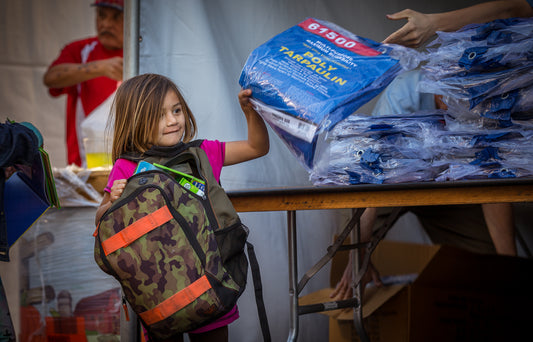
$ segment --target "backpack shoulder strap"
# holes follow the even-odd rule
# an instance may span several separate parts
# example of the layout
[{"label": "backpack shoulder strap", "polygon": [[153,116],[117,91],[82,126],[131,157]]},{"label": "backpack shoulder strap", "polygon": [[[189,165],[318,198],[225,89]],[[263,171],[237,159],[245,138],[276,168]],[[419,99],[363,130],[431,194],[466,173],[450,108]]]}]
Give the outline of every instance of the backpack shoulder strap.
[{"label": "backpack shoulder strap", "polygon": [[255,254],[254,247],[251,243],[247,242],[246,243],[248,254],[254,287],[255,296],[259,319],[262,332],[263,338],[265,342],[270,342],[271,340],[270,330],[263,297],[262,282],[260,274],[259,265]]},{"label": "backpack shoulder strap", "polygon": [[186,143],[181,142],[175,145],[171,146],[154,146],[142,154],[137,152],[129,152],[122,154],[119,158],[125,159],[133,161],[139,161],[151,157],[171,158],[181,153],[187,149],[191,147],[200,147],[204,140],[202,139],[199,139]]},{"label": "backpack shoulder strap", "polygon": [[171,158],[181,153],[189,148],[194,147],[200,147],[204,140],[199,139],[186,143],[181,142],[175,145],[166,147],[167,146],[154,146],[147,151],[142,155],[145,157],[158,157]]}]

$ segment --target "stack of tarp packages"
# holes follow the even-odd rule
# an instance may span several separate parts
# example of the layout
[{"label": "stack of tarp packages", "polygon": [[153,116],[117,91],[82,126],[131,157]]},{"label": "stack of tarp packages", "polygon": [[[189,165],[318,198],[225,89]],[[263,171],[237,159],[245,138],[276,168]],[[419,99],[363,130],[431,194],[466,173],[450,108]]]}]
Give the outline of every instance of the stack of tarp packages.
[{"label": "stack of tarp packages", "polygon": [[245,64],[239,82],[242,88],[252,88],[252,102],[256,109],[293,153],[307,170],[313,169],[318,138],[329,131],[337,124],[381,92],[400,72],[416,67],[420,60],[419,52],[397,45],[382,44],[356,35],[330,22],[309,18],[277,35],[253,51]]},{"label": "stack of tarp packages", "polygon": [[438,32],[438,38],[428,46],[427,64],[422,68],[423,76],[419,86],[423,91],[444,95],[443,100],[458,120],[467,121],[483,119],[487,123],[501,127],[511,126],[513,119],[520,121],[533,117],[531,113],[533,106],[533,18],[512,18],[514,19],[498,20],[482,25],[470,25],[456,32]]},{"label": "stack of tarp packages", "polygon": [[[392,183],[489,178],[525,177],[533,174],[532,114],[533,108],[533,19],[498,20],[484,25],[471,25],[452,33],[440,32],[423,57],[414,50],[395,45],[381,44],[355,35],[331,23],[310,18],[276,36],[252,52],[243,69],[240,80],[241,87],[253,89],[253,105],[307,169],[314,185],[331,184]],[[352,113],[379,93],[400,73],[415,68],[423,58],[425,63],[422,69],[423,76],[418,86],[420,92],[443,95],[449,110],[376,117]]]},{"label": "stack of tarp packages", "polygon": [[355,114],[340,122],[328,135],[320,147],[326,152],[322,153],[310,173],[312,182],[316,185],[330,184],[345,185],[364,183],[376,184],[429,181],[434,180],[443,170],[442,165],[433,166],[434,147],[438,140],[434,133],[444,131],[444,112],[427,112],[408,115],[375,117]]},{"label": "stack of tarp packages", "polygon": [[437,181],[465,179],[525,177],[533,174],[533,119],[533,19],[512,18],[504,20],[498,20],[485,24],[467,26],[456,32],[439,32],[438,37],[428,48],[428,62],[423,67],[419,90],[443,95],[443,100],[448,106],[446,132],[437,135],[441,138],[441,149],[436,149],[433,164],[448,165],[448,169],[436,178]]},{"label": "stack of tarp packages", "polygon": [[443,95],[449,110],[426,113],[407,113],[399,116],[375,117],[354,114],[337,125],[327,136],[321,156],[310,173],[314,185],[328,184],[391,183],[522,177],[533,175],[533,123],[531,116],[533,109],[533,77],[532,40],[533,21],[528,19],[495,20],[485,25],[473,25],[456,32],[448,33],[439,32],[439,37],[430,46],[426,64],[422,67],[423,75],[418,86],[419,91]]},{"label": "stack of tarp packages", "polygon": [[[420,112],[396,116],[380,116],[376,117],[354,114],[338,124],[321,144],[326,152],[321,153],[309,175],[314,185],[334,184],[339,185],[350,185],[364,183],[376,184],[477,179],[488,178],[507,178],[533,176],[533,148],[532,139],[533,131],[527,127],[516,125],[510,128],[496,129],[488,129],[481,126],[481,121],[476,124],[459,123],[449,112],[439,110],[432,112]],[[450,125],[458,130],[450,130]]]},{"label": "stack of tarp packages", "polygon": [[506,129],[490,129],[450,131],[443,132],[437,136],[440,143],[434,146],[433,167],[446,166],[445,170],[438,175],[434,180],[441,181],[492,178],[509,178],[524,177],[533,175],[533,152],[532,137],[533,133],[531,129],[514,126]]}]

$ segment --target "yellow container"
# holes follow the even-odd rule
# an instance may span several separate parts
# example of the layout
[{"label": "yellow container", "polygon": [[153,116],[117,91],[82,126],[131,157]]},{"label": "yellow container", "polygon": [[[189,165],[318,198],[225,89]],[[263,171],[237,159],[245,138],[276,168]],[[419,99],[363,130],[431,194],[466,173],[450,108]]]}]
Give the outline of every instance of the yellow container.
[{"label": "yellow container", "polygon": [[98,152],[94,153],[87,153],[86,155],[87,167],[88,169],[92,168],[101,167],[110,167],[111,165],[111,158],[110,154],[103,152]]},{"label": "yellow container", "polygon": [[85,151],[86,168],[91,169],[100,167],[107,168],[112,166],[111,158],[111,154],[106,151],[106,147],[103,139],[96,139],[84,138],[83,140]]}]

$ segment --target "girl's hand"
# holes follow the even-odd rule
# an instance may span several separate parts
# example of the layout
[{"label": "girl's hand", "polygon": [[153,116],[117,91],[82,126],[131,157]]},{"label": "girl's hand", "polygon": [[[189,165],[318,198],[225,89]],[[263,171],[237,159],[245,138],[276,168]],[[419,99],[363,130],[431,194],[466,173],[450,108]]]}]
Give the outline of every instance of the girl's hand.
[{"label": "girl's hand", "polygon": [[244,89],[239,92],[238,97],[241,108],[245,116],[247,123],[248,136],[246,140],[226,142],[225,147],[225,153],[224,166],[236,164],[263,156],[269,152],[269,140],[267,128],[263,120],[253,107],[253,106],[250,100],[252,93],[251,89]]},{"label": "girl's hand", "polygon": [[112,203],[119,198],[122,194],[126,185],[127,181],[126,179],[121,179],[119,180],[115,180],[112,186],[109,199],[111,203]]},{"label": "girl's hand", "polygon": [[254,111],[253,107],[250,101],[250,96],[251,98],[252,93],[251,89],[244,89],[239,92],[238,96],[240,105],[243,111],[253,110]]}]

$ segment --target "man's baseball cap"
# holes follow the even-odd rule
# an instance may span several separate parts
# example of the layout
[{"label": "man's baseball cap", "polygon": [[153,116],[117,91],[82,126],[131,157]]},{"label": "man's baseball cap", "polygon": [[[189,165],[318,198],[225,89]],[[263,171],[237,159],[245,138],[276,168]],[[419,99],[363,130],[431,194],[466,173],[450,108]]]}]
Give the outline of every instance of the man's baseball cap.
[{"label": "man's baseball cap", "polygon": [[124,0],[97,0],[91,5],[93,6],[104,7],[108,7],[116,9],[120,11],[123,11],[124,5]]}]

